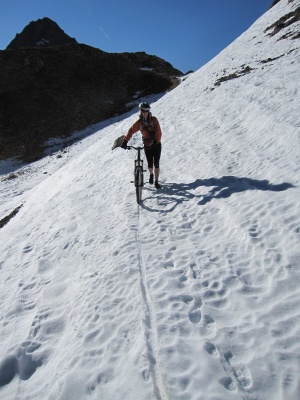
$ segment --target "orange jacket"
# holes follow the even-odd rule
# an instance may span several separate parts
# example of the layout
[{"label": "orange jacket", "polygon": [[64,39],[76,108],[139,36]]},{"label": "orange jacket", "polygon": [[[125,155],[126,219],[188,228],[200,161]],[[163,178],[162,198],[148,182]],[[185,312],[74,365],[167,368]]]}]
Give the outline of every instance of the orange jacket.
[{"label": "orange jacket", "polygon": [[134,133],[141,131],[143,137],[143,141],[145,146],[150,146],[155,139],[159,144],[161,141],[162,133],[158,119],[149,112],[148,120],[146,121],[143,120],[141,114],[139,119],[130,127],[127,133],[124,137],[124,140],[128,142]]}]

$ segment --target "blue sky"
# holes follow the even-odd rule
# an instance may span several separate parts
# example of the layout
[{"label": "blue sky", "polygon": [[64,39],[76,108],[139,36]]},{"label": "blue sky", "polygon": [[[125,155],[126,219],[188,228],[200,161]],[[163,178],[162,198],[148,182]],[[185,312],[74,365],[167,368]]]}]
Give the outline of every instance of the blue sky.
[{"label": "blue sky", "polygon": [[69,36],[74,37],[77,41],[100,49],[107,52],[131,52],[144,51],[149,54],[153,54],[164,59],[183,72],[199,69],[251,26],[253,22],[266,12],[274,0],[153,0],[149,1],[135,0],[0,0],[0,50],[4,50],[14,37],[30,22],[44,17],[48,17],[57,23]]}]

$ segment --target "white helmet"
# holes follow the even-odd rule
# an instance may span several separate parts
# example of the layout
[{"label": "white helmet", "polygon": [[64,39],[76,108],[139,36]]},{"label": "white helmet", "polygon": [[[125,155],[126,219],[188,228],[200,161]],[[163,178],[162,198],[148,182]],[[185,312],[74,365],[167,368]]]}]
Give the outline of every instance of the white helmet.
[{"label": "white helmet", "polygon": [[151,107],[150,106],[147,102],[143,102],[139,104],[139,107],[140,111],[149,111]]}]

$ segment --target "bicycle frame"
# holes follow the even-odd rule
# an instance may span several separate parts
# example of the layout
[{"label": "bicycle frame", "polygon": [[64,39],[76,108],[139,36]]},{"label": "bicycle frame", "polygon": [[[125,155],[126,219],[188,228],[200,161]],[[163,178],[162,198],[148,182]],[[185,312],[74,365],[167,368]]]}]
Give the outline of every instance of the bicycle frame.
[{"label": "bicycle frame", "polygon": [[141,157],[141,151],[145,148],[143,147],[127,146],[127,149],[133,149],[137,151],[137,157],[134,161],[134,182],[136,190],[136,200],[139,206],[142,200],[142,190],[144,183],[144,179],[143,160]]}]

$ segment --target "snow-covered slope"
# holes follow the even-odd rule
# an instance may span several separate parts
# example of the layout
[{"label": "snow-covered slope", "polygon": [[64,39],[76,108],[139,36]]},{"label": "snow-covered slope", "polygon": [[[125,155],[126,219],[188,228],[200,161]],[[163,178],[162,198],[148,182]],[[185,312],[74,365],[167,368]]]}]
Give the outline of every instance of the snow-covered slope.
[{"label": "snow-covered slope", "polygon": [[[15,172],[17,178],[10,180],[3,174],[1,185],[1,218],[22,204],[20,210],[0,231],[0,305],[0,397],[6,400],[73,400],[77,399],[134,400],[166,399],[173,400],[231,400],[235,399],[294,400],[300,398],[299,364],[300,356],[300,259],[299,240],[300,236],[299,175],[300,156],[299,133],[300,124],[299,101],[300,63],[299,38],[278,39],[286,34],[299,32],[299,20],[270,37],[271,25],[299,7],[299,1],[281,0],[240,37],[203,68],[191,75],[177,88],[153,104],[152,111],[160,121],[163,133],[163,150],[161,162],[162,189],[158,191],[146,183],[142,207],[137,207],[132,183],[133,153],[122,149],[110,150],[114,139],[127,131],[137,114],[104,126],[58,159],[49,158]],[[134,139],[138,144],[140,140],[138,133]]]}]

